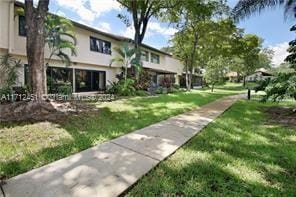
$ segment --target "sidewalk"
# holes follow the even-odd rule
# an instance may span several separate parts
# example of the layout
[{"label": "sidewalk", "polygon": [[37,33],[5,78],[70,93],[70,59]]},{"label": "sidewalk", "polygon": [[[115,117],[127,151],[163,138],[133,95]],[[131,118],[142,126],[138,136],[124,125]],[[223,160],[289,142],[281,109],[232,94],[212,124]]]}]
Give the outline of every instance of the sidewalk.
[{"label": "sidewalk", "polygon": [[230,96],[218,100],[203,106],[196,110],[185,113],[117,138],[108,142],[101,144],[76,154],[23,174],[19,175],[8,180],[4,188],[7,197],[68,197],[72,196],[76,197],[109,196],[117,196],[123,192],[154,167],[161,161],[173,153],[196,134],[204,127],[220,115],[242,96]]}]

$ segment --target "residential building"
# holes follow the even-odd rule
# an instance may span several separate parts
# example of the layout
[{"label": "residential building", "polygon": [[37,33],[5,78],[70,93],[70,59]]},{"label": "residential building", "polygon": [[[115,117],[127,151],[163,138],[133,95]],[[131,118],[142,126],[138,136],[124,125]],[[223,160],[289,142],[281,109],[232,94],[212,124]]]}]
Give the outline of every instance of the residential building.
[{"label": "residential building", "polygon": [[[77,42],[77,56],[71,56],[72,65],[68,67],[59,59],[55,57],[49,62],[49,66],[47,70],[47,74],[48,78],[54,78],[71,84],[74,92],[94,92],[104,90],[113,82],[117,80],[115,76],[121,72],[121,66],[118,62],[110,65],[111,59],[117,55],[113,49],[120,46],[122,42],[131,40],[124,37],[103,32],[88,26],[72,21],[74,25]],[[16,9],[24,4],[6,0],[8,1],[0,1],[0,55],[8,53],[21,61],[23,66],[20,70],[18,79],[17,86],[25,85],[28,80],[28,67],[26,55],[26,45],[25,18],[17,14]],[[142,44],[142,60],[144,69],[148,70],[153,75],[152,79],[159,84],[163,77],[171,77],[178,85],[179,81],[179,76],[181,76],[183,71],[183,65],[179,60],[174,58],[169,54],[148,45]],[[49,51],[47,47],[45,49],[45,58],[49,57]]]},{"label": "residential building", "polygon": [[262,68],[257,70],[252,74],[247,76],[246,79],[247,82],[253,82],[260,81],[264,80],[268,78],[272,78],[273,76],[273,74],[266,70],[267,69]]}]

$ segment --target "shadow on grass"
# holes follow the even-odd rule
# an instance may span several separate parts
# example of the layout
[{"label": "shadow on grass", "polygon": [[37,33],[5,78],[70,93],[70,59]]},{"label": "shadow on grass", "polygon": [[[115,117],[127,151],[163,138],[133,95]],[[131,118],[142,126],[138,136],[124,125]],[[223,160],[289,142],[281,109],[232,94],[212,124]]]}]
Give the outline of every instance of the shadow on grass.
[{"label": "shadow on grass", "polygon": [[[192,92],[190,93],[180,93],[168,95],[161,95],[158,97],[153,97],[133,98],[124,100],[122,104],[132,106],[132,110],[113,111],[111,107],[100,107],[98,111],[89,113],[83,113],[76,115],[72,115],[60,120],[52,121],[57,129],[61,129],[70,135],[70,139],[60,139],[57,145],[38,149],[34,151],[25,151],[13,153],[12,158],[5,161],[2,160],[0,164],[1,175],[7,177],[11,177],[16,175],[65,157],[93,146],[141,128],[166,119],[170,117],[192,109],[210,102],[229,94],[212,94]],[[33,121],[30,123],[11,123],[1,124],[0,129],[26,126],[37,122]],[[41,139],[46,143],[47,139]]]},{"label": "shadow on grass", "polygon": [[163,162],[155,169],[136,184],[128,193],[129,196],[145,195],[156,196],[160,195],[173,196],[193,196],[197,195],[206,196],[214,196],[218,195],[227,196],[265,196],[295,196],[296,164],[295,130],[286,128],[279,125],[269,125],[265,124],[266,119],[259,109],[263,104],[252,102],[243,101],[236,104],[220,118],[207,127],[187,144],[167,160]]}]

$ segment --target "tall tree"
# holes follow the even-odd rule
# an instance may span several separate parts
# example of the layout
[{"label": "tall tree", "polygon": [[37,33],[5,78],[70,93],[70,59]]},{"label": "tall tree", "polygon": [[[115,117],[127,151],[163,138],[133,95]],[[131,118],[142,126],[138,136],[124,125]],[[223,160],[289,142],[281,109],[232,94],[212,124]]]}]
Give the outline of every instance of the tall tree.
[{"label": "tall tree", "polygon": [[264,48],[260,50],[259,57],[258,61],[259,65],[260,68],[271,69],[272,67],[272,58],[274,54],[274,51],[268,48]]},{"label": "tall tree", "polygon": [[259,55],[261,50],[262,40],[262,39],[255,35],[251,34],[248,34],[244,36],[239,40],[239,47],[237,48],[239,56],[243,61],[243,67],[239,68],[241,73],[243,77],[244,87],[246,84],[245,77],[251,74],[255,71],[255,70],[260,68],[261,64],[259,62]]},{"label": "tall tree", "polygon": [[[127,11],[131,13],[133,22],[132,22],[135,32],[134,36],[134,40],[135,48],[139,51],[140,46],[142,43],[145,36],[145,35],[149,21],[153,16],[156,17],[159,15],[161,10],[170,7],[169,5],[171,1],[159,0],[117,0],[119,3],[127,9]],[[128,16],[123,14],[119,14],[118,17],[123,20],[123,22],[128,26],[132,25],[131,24],[131,23]],[[140,59],[140,52],[138,52],[136,56],[136,58]]]},{"label": "tall tree", "polygon": [[26,25],[27,39],[26,46],[28,63],[30,66],[30,71],[31,75],[30,80],[30,85],[32,89],[32,93],[37,95],[37,99],[41,99],[41,97],[46,91],[46,81],[44,75],[45,75],[44,58],[45,36],[46,38],[45,29],[45,22],[49,4],[49,0],[40,0],[36,8],[34,7],[33,0],[25,0],[25,11]]},{"label": "tall tree", "polygon": [[[184,45],[188,45],[185,51],[189,54],[182,54],[183,58],[186,56],[187,59],[183,59],[183,62],[185,62],[186,74],[186,84],[188,92],[191,88],[191,85],[193,68],[196,67],[197,57],[197,53],[199,45],[200,35],[199,28],[198,24],[207,20],[209,20],[214,17],[218,17],[224,14],[227,8],[222,0],[205,1],[187,0],[189,1],[184,1],[175,8],[169,11],[169,15],[168,19],[176,23],[176,27],[179,28],[178,39],[177,37],[178,42],[182,39]],[[177,46],[186,47],[180,45],[180,42]],[[187,43],[184,42],[186,40]]]},{"label": "tall tree", "polygon": [[228,59],[221,56],[220,56],[213,59],[212,59],[208,62],[205,75],[206,83],[210,85],[211,85],[211,92],[215,91],[214,90],[215,85],[222,84],[225,82],[226,66],[227,68]]}]

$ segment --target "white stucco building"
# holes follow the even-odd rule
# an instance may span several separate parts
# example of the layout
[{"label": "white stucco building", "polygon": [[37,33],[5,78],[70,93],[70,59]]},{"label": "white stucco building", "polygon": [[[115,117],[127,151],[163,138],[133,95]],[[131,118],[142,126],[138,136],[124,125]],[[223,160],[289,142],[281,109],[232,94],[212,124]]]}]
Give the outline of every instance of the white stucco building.
[{"label": "white stucco building", "polygon": [[[77,56],[71,56],[72,65],[67,67],[57,58],[53,58],[49,65],[48,74],[59,73],[64,80],[68,80],[71,84],[74,92],[89,92],[103,90],[112,82],[116,81],[116,76],[121,70],[121,64],[115,63],[110,66],[110,62],[113,57],[117,55],[113,48],[118,46],[123,42],[130,39],[120,36],[114,35],[100,31],[91,27],[72,21],[75,27],[75,31],[77,40]],[[26,49],[25,22],[24,16],[19,16],[16,11],[16,7],[21,7],[22,3],[17,3],[13,1],[6,0],[0,2],[0,55],[8,53],[16,58],[21,60],[22,66],[19,73],[18,82],[18,86],[26,84],[28,68],[26,54]],[[153,78],[157,83],[165,75],[174,78],[175,83],[179,83],[179,77],[183,71],[183,66],[181,62],[170,55],[153,47],[144,44],[142,47],[143,55],[143,67],[151,72]],[[49,51],[46,47],[45,52],[45,57],[49,57]]]}]

